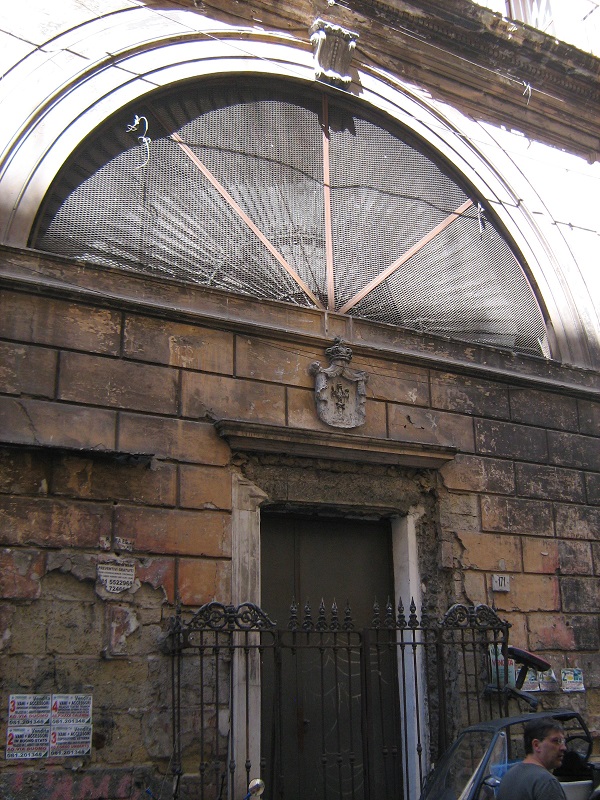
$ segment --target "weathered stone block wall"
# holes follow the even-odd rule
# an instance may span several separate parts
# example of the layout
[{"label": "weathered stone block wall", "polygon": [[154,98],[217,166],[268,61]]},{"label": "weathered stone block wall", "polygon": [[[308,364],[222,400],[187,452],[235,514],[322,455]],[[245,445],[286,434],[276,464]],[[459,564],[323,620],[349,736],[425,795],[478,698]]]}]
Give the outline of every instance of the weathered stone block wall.
[{"label": "weathered stone block wall", "polygon": [[[6,711],[10,693],[81,693],[94,695],[92,757],[30,761],[1,761],[0,794],[3,798],[142,798],[149,787],[156,794],[172,752],[170,662],[161,649],[176,596],[186,605],[197,606],[215,597],[227,602],[230,595],[230,545],[231,482],[228,449],[209,422],[179,418],[181,363],[231,372],[232,335],[190,326],[167,327],[160,339],[158,322],[84,304],[7,291],[0,296],[0,327],[2,342],[0,417],[1,438],[0,461],[0,665],[2,692],[2,746],[6,741]],[[135,581],[128,591],[110,594],[98,580],[97,564],[125,562],[135,565]],[[162,341],[167,351],[152,350],[153,337]]]},{"label": "weathered stone block wall", "polygon": [[[600,470],[598,376],[496,351],[429,339],[356,320],[132,277],[49,259],[41,266],[91,290],[78,296],[40,284],[32,290],[17,279],[0,296],[0,592],[2,704],[11,692],[86,692],[94,695],[94,749],[83,764],[2,762],[1,796],[41,798],[43,785],[68,786],[60,797],[138,797],[165,772],[171,755],[167,657],[159,648],[177,597],[192,608],[214,598],[227,602],[231,592],[232,548],[232,470],[253,468],[233,454],[212,423],[224,418],[324,433],[332,431],[316,417],[310,365],[339,334],[356,349],[352,365],[369,373],[366,423],[346,436],[457,448],[456,458],[426,479],[396,466],[385,479],[420,482],[413,495],[434,493],[438,519],[422,546],[422,568],[429,571],[432,555],[447,579],[444,601],[492,602],[513,623],[512,642],[545,653],[557,671],[565,665],[583,668],[587,692],[565,700],[582,707],[595,731],[600,730],[600,581]],[[129,590],[111,595],[97,579],[98,563],[133,561],[136,579]],[[102,300],[101,279],[129,290],[128,300]],[[491,575],[510,574],[511,593],[491,593]]]},{"label": "weathered stone block wall", "polygon": [[[458,454],[455,460],[440,470],[440,504],[443,533],[453,541],[454,568],[464,594],[473,601],[484,598],[512,623],[511,642],[529,650],[544,652],[559,679],[561,667],[583,668],[586,695],[552,695],[547,705],[573,704],[585,710],[591,726],[597,734],[600,728],[600,659],[598,538],[600,531],[600,499],[596,487],[600,467],[599,424],[600,406],[594,401],[561,392],[490,383],[489,395],[498,399],[481,419],[469,380],[459,379],[463,387],[462,412],[474,413],[475,452]],[[492,592],[492,574],[509,574],[510,592]],[[438,394],[438,405],[461,410],[456,398]]]}]

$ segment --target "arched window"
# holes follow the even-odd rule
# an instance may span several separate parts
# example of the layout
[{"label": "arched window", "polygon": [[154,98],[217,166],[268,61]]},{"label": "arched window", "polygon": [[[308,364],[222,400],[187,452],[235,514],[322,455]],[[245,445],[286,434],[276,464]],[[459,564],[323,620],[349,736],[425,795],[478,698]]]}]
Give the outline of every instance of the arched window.
[{"label": "arched window", "polygon": [[58,176],[42,205],[30,242],[34,247],[80,259],[309,307],[315,307],[426,332],[538,354],[547,354],[546,327],[534,294],[519,259],[473,191],[448,166],[408,133],[341,94],[318,93],[295,84],[254,82],[247,78],[234,82],[184,84],[150,96],[113,116],[73,154]]}]

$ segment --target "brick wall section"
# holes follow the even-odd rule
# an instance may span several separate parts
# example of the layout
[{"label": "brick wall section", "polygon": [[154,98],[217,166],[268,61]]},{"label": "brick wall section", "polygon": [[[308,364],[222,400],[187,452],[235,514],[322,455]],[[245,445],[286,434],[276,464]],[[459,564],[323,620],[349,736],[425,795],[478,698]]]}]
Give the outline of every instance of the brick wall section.
[{"label": "brick wall section", "polygon": [[[160,660],[158,644],[177,596],[193,608],[214,598],[228,601],[231,589],[231,452],[212,424],[223,417],[317,431],[331,430],[316,417],[310,363],[322,361],[331,338],[314,330],[315,311],[293,310],[297,334],[290,334],[283,308],[265,303],[262,316],[274,329],[213,319],[160,318],[137,312],[7,290],[0,298],[0,483],[0,651],[9,691],[43,690],[45,673],[61,675],[65,692],[91,685],[116,722],[99,752],[110,764],[168,758],[167,731],[150,743],[141,728],[151,720],[153,702],[165,704],[165,687],[150,675],[151,664]],[[585,668],[587,714],[593,729],[600,730],[600,669],[593,666],[600,642],[600,441],[600,404],[583,392],[551,391],[498,376],[474,376],[466,369],[450,370],[445,357],[434,363],[432,344],[422,361],[391,354],[390,346],[356,352],[352,366],[369,372],[365,425],[346,434],[457,448],[457,456],[438,473],[439,538],[440,568],[452,570],[456,595],[446,600],[493,603],[512,624],[513,642],[548,655],[557,670],[566,665]],[[136,582],[130,591],[111,596],[95,581],[98,562],[127,557],[135,564]],[[106,663],[118,669],[129,694],[111,700]],[[151,687],[151,699],[139,697],[140,716],[133,720],[125,709],[144,683]],[[491,594],[492,574],[510,574],[511,593]],[[116,742],[130,744],[118,755]],[[364,339],[367,325],[355,323]]]}]

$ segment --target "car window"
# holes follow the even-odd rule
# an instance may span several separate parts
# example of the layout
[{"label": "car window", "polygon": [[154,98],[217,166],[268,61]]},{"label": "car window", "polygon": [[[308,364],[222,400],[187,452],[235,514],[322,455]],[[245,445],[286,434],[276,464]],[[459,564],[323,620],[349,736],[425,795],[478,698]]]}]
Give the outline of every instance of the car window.
[{"label": "car window", "polygon": [[495,788],[499,783],[506,771],[511,766],[513,762],[509,760],[507,742],[507,737],[505,731],[501,731],[497,739],[494,743],[485,770],[479,792],[476,796],[476,800],[490,800],[495,797]]},{"label": "car window", "polygon": [[466,800],[476,771],[490,747],[493,737],[493,733],[485,731],[467,731],[459,737],[454,747],[446,753],[436,770],[435,777],[422,796],[422,800]]}]

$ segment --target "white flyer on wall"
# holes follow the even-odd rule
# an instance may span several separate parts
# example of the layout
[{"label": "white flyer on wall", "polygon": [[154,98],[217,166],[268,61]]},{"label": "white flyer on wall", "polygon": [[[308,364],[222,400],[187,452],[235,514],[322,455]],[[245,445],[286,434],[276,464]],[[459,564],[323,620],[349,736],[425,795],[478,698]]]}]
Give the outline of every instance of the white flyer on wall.
[{"label": "white flyer on wall", "polygon": [[57,725],[52,727],[50,737],[50,757],[58,757],[83,756],[91,753],[92,733],[92,724],[74,724],[72,725]]},{"label": "white flyer on wall", "polygon": [[563,691],[568,692],[581,692],[585,691],[583,676],[583,671],[579,668],[563,668],[561,671],[561,686]]},{"label": "white flyer on wall", "polygon": [[9,728],[7,734],[6,759],[31,759],[47,757],[49,752],[50,728],[47,726],[17,726]]},{"label": "white flyer on wall", "polygon": [[28,726],[45,725],[49,723],[51,711],[51,694],[14,694],[9,696],[8,721],[8,726]]},{"label": "white flyer on wall", "polygon": [[59,725],[78,724],[91,723],[92,711],[92,695],[82,694],[57,694],[52,696],[51,719],[52,726]]}]

